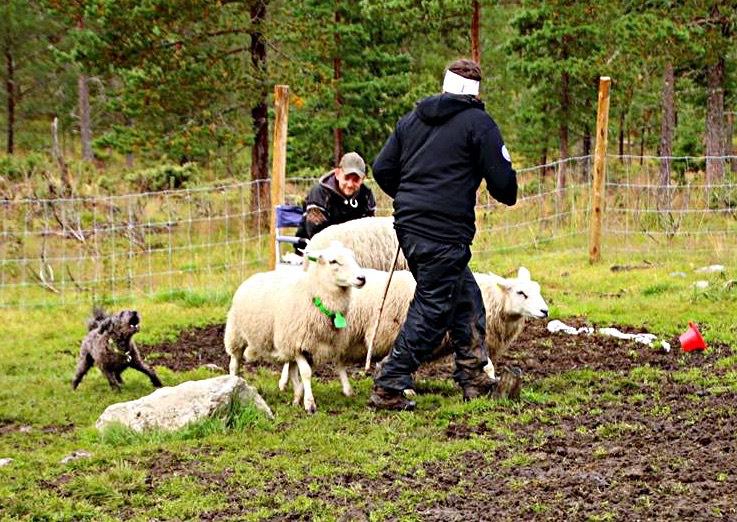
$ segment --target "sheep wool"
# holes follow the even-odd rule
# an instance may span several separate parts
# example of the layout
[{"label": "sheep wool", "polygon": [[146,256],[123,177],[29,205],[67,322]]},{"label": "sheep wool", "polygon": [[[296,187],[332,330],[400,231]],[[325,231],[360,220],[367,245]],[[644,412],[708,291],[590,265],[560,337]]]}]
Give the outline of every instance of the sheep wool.
[{"label": "sheep wool", "polygon": [[[353,287],[362,287],[365,280],[349,249],[334,244],[325,249],[311,252],[305,271],[273,271],[255,274],[245,281],[236,291],[227,318],[224,336],[225,351],[231,356],[230,375],[237,375],[244,356],[247,361],[267,360],[282,363],[296,361],[304,386],[305,409],[312,412],[316,409],[307,384],[311,375],[310,365],[335,360],[337,355],[334,347],[346,346],[346,328],[336,328],[333,320],[322,309],[347,316]],[[322,307],[315,306],[315,298],[319,298]]]},{"label": "sheep wool", "polygon": [[[480,287],[486,312],[486,340],[491,360],[496,364],[509,346],[521,332],[528,317],[542,317],[547,314],[547,307],[539,291],[539,284],[529,280],[529,272],[521,268],[522,277],[506,279],[491,273],[474,273],[476,280]],[[341,350],[344,363],[359,363],[365,359],[388,276],[388,272],[365,269],[366,283],[363,289],[355,294],[348,312],[348,347]],[[415,290],[415,281],[409,271],[394,271],[373,347],[373,359],[380,359],[389,353],[405,319]],[[448,337],[435,351],[434,358],[438,358],[452,353]],[[514,289],[518,286],[524,286],[526,298],[522,298]]]},{"label": "sheep wool", "polygon": [[[367,217],[329,226],[311,238],[307,251],[326,247],[332,241],[337,240],[353,251],[357,263],[363,267],[387,271],[391,270],[391,263],[398,247],[398,242],[394,228],[393,229],[393,217]],[[405,256],[401,252],[397,261],[397,270],[408,270]]]}]

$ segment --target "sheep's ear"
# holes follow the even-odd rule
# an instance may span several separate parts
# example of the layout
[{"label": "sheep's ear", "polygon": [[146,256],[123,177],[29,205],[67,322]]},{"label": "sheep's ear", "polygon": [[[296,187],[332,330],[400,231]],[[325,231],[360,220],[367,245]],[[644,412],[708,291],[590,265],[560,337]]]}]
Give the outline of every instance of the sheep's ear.
[{"label": "sheep's ear", "polygon": [[517,278],[520,280],[526,281],[530,281],[531,279],[530,273],[528,269],[524,267],[520,267],[518,271]]},{"label": "sheep's ear", "polygon": [[503,291],[508,291],[512,288],[512,284],[505,279],[501,279],[496,282],[497,286]]}]

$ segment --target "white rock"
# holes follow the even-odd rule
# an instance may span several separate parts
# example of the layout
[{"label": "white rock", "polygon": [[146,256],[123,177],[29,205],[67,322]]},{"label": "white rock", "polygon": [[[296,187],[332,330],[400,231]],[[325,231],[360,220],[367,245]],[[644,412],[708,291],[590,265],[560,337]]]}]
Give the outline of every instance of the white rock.
[{"label": "white rock", "polygon": [[695,272],[700,273],[720,273],[725,271],[725,267],[722,265],[718,264],[714,264],[696,269]]},{"label": "white rock", "polygon": [[242,378],[227,375],[202,380],[185,382],[177,386],[160,388],[149,395],[136,400],[109,405],[96,422],[97,429],[102,430],[113,423],[120,423],[136,431],[154,428],[169,431],[175,430],[193,422],[204,418],[219,415],[225,412],[233,401],[253,405],[273,419],[273,414],[268,405],[253,386],[248,385]]},{"label": "white rock", "polygon": [[687,274],[685,272],[677,271],[675,272],[671,272],[669,275],[673,277],[679,277],[683,278],[687,277]]},{"label": "white rock", "polygon": [[661,346],[664,352],[665,351],[667,353],[671,351],[671,345],[669,342],[665,341],[661,341]]},{"label": "white rock", "polygon": [[705,289],[709,287],[709,282],[705,280],[700,280],[695,282],[694,282],[693,286],[697,288],[698,289]]},{"label": "white rock", "polygon": [[85,458],[89,458],[93,455],[91,453],[84,450],[76,450],[69,455],[61,459],[60,463],[64,464]]},{"label": "white rock", "polygon": [[3,467],[10,464],[15,460],[11,458],[0,458],[0,467]]},{"label": "white rock", "polygon": [[225,373],[225,370],[221,367],[215,364],[209,363],[202,366],[202,367],[210,371],[220,373]]}]

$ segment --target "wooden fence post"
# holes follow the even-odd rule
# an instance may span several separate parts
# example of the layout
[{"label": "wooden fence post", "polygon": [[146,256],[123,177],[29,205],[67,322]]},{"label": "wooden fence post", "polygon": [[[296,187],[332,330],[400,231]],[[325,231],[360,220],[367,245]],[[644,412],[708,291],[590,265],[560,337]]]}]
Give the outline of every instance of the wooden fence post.
[{"label": "wooden fence post", "polygon": [[598,99],[594,175],[592,187],[592,201],[589,246],[589,262],[593,264],[601,260],[601,233],[603,217],[604,193],[604,184],[606,177],[606,163],[608,128],[609,98],[609,92],[611,80],[609,77],[600,77]]},{"label": "wooden fence post", "polygon": [[274,91],[275,116],[273,138],[272,169],[270,183],[270,194],[271,208],[269,213],[270,219],[270,233],[269,266],[275,270],[277,260],[276,251],[278,247],[276,240],[277,233],[275,209],[277,205],[284,204],[284,190],[286,166],[287,125],[288,121],[289,87],[285,85],[276,85]]}]

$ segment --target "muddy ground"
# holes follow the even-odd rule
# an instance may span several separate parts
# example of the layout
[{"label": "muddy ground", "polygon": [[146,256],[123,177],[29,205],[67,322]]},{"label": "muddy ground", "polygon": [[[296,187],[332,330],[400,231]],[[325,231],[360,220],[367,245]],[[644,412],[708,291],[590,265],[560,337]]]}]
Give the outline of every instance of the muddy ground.
[{"label": "muddy ground", "polygon": [[[737,520],[737,396],[722,386],[705,387],[673,375],[676,371],[699,367],[706,375],[722,375],[735,369],[714,365],[721,358],[731,354],[730,346],[714,344],[705,352],[685,354],[679,350],[677,339],[671,339],[673,349],[670,353],[603,336],[573,336],[547,333],[544,322],[530,323],[500,365],[512,364],[523,368],[527,382],[577,369],[610,371],[623,376],[636,367],[648,366],[663,370],[659,381],[608,388],[606,380],[592,385],[599,398],[586,405],[587,413],[551,416],[544,406],[523,403],[520,408],[533,412],[532,421],[513,425],[513,434],[482,423],[473,425],[457,419],[444,430],[448,440],[482,438],[498,449],[486,453],[468,452],[447,462],[429,464],[404,476],[389,472],[377,477],[341,473],[321,480],[319,489],[283,476],[275,477],[261,493],[290,499],[305,494],[338,507],[344,520],[368,520],[369,513],[384,501],[397,499],[403,490],[451,492],[441,500],[420,502],[415,509],[421,519],[434,521],[513,520]],[[184,332],[177,342],[140,347],[150,362],[181,370],[211,363],[227,369],[227,360],[222,347],[222,324]],[[203,515],[204,520],[236,519],[243,511],[242,499],[254,495],[228,480],[228,469],[219,477],[160,454],[149,478],[154,483],[186,468],[193,477],[229,496],[228,509]],[[442,360],[420,370],[418,380],[451,377],[452,360]],[[331,493],[337,486],[350,487],[361,501],[347,499],[343,494]],[[300,515],[287,513],[279,520],[299,520]],[[577,326],[585,325],[584,320],[572,319],[565,322]]]}]

